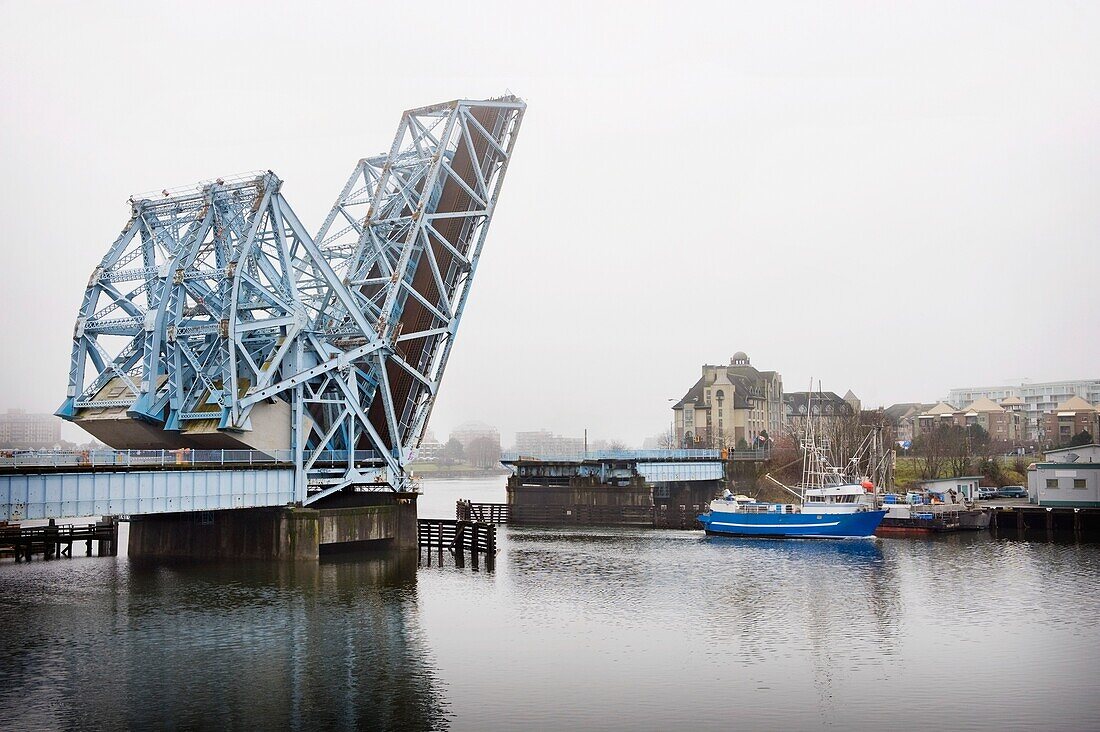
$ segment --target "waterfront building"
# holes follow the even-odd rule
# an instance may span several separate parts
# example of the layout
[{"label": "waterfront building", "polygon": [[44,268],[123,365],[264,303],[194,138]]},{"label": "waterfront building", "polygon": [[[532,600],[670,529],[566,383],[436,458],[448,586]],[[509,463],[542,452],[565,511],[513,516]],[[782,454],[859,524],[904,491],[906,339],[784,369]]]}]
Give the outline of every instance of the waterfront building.
[{"label": "waterfront building", "polygon": [[860,412],[860,400],[849,390],[843,398],[832,391],[790,392],[783,395],[784,428],[788,434],[798,436],[804,433],[807,418],[813,417],[818,425],[826,428],[829,424],[851,418]]},{"label": "waterfront building", "polygon": [[736,352],[728,365],[702,365],[700,377],[673,408],[677,445],[692,447],[736,447],[740,444],[751,446],[765,435],[777,435],[783,426],[782,403],[782,378],[777,371],[761,371],[752,366],[749,357],[743,352]]},{"label": "waterfront building", "polygon": [[38,449],[54,447],[60,440],[60,432],[61,420],[54,415],[44,414],[29,414],[20,409],[10,409],[0,416],[0,448],[17,449]]},{"label": "waterfront building", "polygon": [[1045,451],[1044,462],[1033,464],[1028,471],[1028,484],[1029,500],[1040,505],[1053,506],[1100,507],[1100,445],[1094,444]]},{"label": "waterfront building", "polygon": [[1060,403],[1053,412],[1044,415],[1041,441],[1045,444],[1060,446],[1066,445],[1079,433],[1087,431],[1092,438],[1096,438],[1100,427],[1100,409],[1082,398],[1075,396]]},{"label": "waterfront building", "polygon": [[1007,399],[1021,400],[1026,426],[1025,440],[1040,440],[1046,415],[1055,411],[1059,404],[1075,396],[1079,397],[1092,404],[1100,403],[1100,379],[1084,379],[987,387],[971,387],[951,389],[944,401],[960,408],[981,398],[988,398],[1004,406]]}]

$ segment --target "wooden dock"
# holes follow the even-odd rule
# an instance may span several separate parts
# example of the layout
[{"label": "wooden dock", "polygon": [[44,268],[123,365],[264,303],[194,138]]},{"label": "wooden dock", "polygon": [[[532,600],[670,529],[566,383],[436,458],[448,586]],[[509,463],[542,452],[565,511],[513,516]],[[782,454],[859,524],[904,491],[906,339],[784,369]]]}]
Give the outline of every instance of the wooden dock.
[{"label": "wooden dock", "polygon": [[478,569],[481,555],[484,555],[486,569],[490,570],[494,569],[497,549],[496,536],[496,527],[491,524],[465,520],[417,519],[418,561],[421,556],[421,549],[425,550],[427,566],[431,566],[432,550],[436,549],[439,564],[442,564],[444,549],[453,555],[456,567],[465,567],[465,553],[470,552],[471,565],[474,570]]},{"label": "wooden dock", "polygon": [[118,521],[109,518],[92,524],[79,525],[69,524],[58,525],[51,519],[49,525],[30,527],[15,525],[0,526],[0,553],[12,553],[16,561],[30,560],[37,554],[49,559],[73,556],[73,543],[85,542],[86,556],[92,555],[92,543],[97,542],[98,556],[113,556],[118,554]]},{"label": "wooden dock", "polygon": [[456,506],[456,519],[460,521],[471,521],[496,525],[509,523],[511,513],[509,504],[503,503],[474,503],[468,500],[458,500]]}]

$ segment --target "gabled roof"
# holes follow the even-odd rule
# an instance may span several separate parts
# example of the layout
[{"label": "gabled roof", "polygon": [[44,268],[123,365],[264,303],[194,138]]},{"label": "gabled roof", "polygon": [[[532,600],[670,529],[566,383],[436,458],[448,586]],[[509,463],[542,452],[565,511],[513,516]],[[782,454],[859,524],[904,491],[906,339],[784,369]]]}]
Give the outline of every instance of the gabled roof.
[{"label": "gabled roof", "polygon": [[957,410],[949,404],[941,401],[925,413],[925,415],[933,416],[937,416],[954,414]]},{"label": "gabled roof", "polygon": [[1097,411],[1097,408],[1084,399],[1078,396],[1074,396],[1059,404],[1054,411]]},{"label": "gabled roof", "polygon": [[1017,396],[1011,396],[1001,401],[1001,406],[1026,406],[1026,402]]},{"label": "gabled roof", "polygon": [[783,405],[788,414],[796,416],[803,416],[809,413],[808,407],[811,395],[816,410],[825,416],[835,416],[850,415],[854,413],[853,408],[842,398],[833,392],[788,392],[783,394]]},{"label": "gabled roof", "polygon": [[1044,457],[1049,455],[1075,451],[1088,450],[1091,448],[1100,448],[1100,444],[1095,443],[1091,443],[1087,445],[1076,446],[1044,450]]},{"label": "gabled roof", "polygon": [[846,393],[843,398],[845,401],[854,400],[859,400],[859,399],[850,388]]},{"label": "gabled roof", "polygon": [[983,413],[992,412],[1003,412],[1004,410],[1001,406],[994,402],[990,399],[983,397],[976,400],[966,407],[967,412]]},{"label": "gabled roof", "polygon": [[[726,372],[730,382],[733,400],[732,405],[734,409],[747,409],[751,407],[749,400],[753,396],[753,380],[735,373]],[[695,408],[700,409],[710,408],[705,399],[705,390],[708,386],[704,376],[700,378],[672,409],[682,409],[687,403],[694,403]],[[719,388],[725,384],[718,384]],[[761,395],[755,398],[763,398]]]},{"label": "gabled roof", "polygon": [[693,402],[701,406],[704,402],[704,378],[702,376],[685,394],[681,399],[673,408],[683,408],[685,404]]},{"label": "gabled roof", "polygon": [[922,413],[933,405],[920,403],[896,403],[885,409],[884,411],[887,417],[894,421],[904,417]]}]

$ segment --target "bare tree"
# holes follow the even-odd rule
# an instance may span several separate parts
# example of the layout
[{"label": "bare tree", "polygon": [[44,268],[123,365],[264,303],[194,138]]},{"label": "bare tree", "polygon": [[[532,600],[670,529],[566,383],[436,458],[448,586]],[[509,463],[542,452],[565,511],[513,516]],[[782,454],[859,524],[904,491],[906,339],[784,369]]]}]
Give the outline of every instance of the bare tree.
[{"label": "bare tree", "polygon": [[950,453],[950,435],[947,426],[941,426],[917,437],[912,448],[916,458],[916,465],[919,478],[926,480],[939,478]]},{"label": "bare tree", "polygon": [[671,427],[668,429],[663,431],[657,438],[657,443],[660,448],[669,449],[677,447],[675,434]]},{"label": "bare tree", "polygon": [[500,447],[498,442],[486,436],[482,436],[471,440],[467,451],[467,459],[475,466],[481,468],[486,468],[493,467],[500,462]]}]

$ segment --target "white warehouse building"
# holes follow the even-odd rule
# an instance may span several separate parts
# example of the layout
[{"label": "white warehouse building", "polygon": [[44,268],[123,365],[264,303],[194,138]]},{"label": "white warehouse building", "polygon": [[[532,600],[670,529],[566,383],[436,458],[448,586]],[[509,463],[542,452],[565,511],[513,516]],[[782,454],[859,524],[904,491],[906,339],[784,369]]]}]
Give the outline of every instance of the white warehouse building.
[{"label": "white warehouse building", "polygon": [[1028,489],[1030,502],[1043,506],[1100,507],[1100,445],[1091,445],[1046,451],[1046,461],[1034,464],[1028,471]]}]

